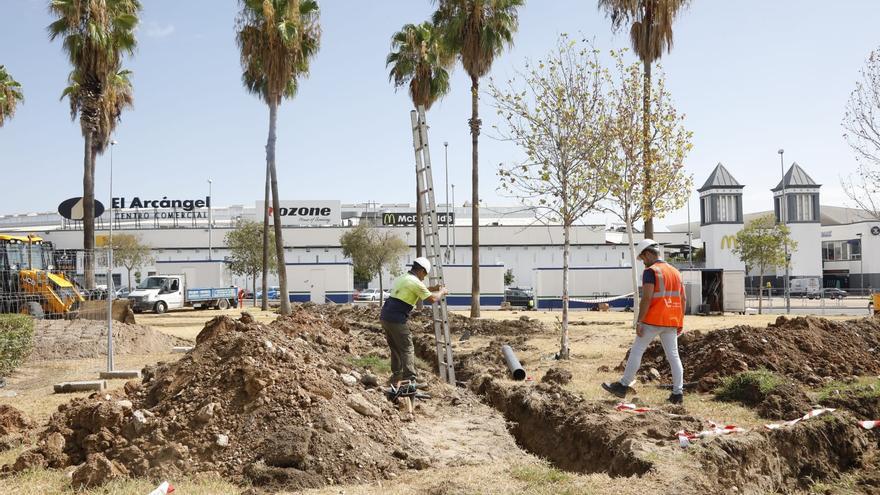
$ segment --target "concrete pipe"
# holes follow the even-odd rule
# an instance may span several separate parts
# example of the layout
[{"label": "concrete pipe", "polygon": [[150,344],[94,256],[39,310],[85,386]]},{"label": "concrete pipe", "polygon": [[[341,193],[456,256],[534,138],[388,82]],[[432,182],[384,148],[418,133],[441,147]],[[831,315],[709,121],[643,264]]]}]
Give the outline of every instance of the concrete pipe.
[{"label": "concrete pipe", "polygon": [[509,345],[503,345],[502,350],[507,366],[513,379],[520,382],[526,378],[526,373],[518,359]]}]

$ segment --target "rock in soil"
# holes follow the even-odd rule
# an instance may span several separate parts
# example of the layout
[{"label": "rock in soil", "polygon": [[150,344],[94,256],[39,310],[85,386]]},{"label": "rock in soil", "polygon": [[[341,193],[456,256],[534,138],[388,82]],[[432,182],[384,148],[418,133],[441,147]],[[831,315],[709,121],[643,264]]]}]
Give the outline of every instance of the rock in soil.
[{"label": "rock in soil", "polygon": [[[698,382],[699,391],[712,391],[719,385],[723,377],[734,375],[743,371],[763,368],[809,386],[817,386],[831,380],[859,376],[880,374],[880,360],[872,349],[880,349],[880,319],[868,318],[843,321],[833,321],[809,316],[790,319],[780,316],[776,322],[764,328],[741,326],[703,333],[699,331],[686,332],[679,339],[679,353],[683,362],[686,382]],[[657,368],[665,379],[670,379],[669,368],[660,342],[654,342],[643,355],[641,373],[646,374],[651,367]]]},{"label": "rock in soil", "polygon": [[554,367],[547,370],[541,380],[544,383],[555,383],[559,385],[564,385],[569,383],[572,378],[572,373],[564,368]]},{"label": "rock in soil", "polygon": [[[194,349],[176,362],[145,368],[141,385],[125,387],[129,395],[122,398],[122,392],[79,398],[60,406],[40,436],[40,442],[5,470],[19,471],[36,466],[64,467],[85,464],[74,477],[74,485],[93,486],[121,474],[152,478],[173,478],[203,472],[216,472],[234,482],[276,485],[295,491],[307,487],[387,478],[402,466],[392,454],[399,445],[400,418],[380,392],[367,391],[359,384],[344,386],[331,367],[349,367],[358,343],[346,331],[332,327],[317,310],[299,307],[291,316],[281,317],[269,325],[217,317],[205,324]],[[120,405],[121,398],[131,402],[131,408]]]}]

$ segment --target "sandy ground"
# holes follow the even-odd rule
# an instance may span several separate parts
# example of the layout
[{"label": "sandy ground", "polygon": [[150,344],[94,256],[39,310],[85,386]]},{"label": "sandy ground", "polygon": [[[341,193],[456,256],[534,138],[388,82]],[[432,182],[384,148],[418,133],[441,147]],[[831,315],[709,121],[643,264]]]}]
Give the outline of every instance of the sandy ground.
[{"label": "sandy ground", "polygon": [[[331,486],[307,492],[313,494],[436,494],[497,493],[552,494],[599,493],[632,494],[658,489],[658,479],[675,480],[675,472],[657,473],[641,478],[613,478],[603,474],[580,475],[559,471],[519,448],[506,429],[503,418],[493,409],[477,404],[466,414],[448,418],[441,407],[425,406],[420,410],[416,421],[407,428],[407,437],[438,461],[432,469],[407,472],[397,478],[380,483],[349,486]],[[572,312],[571,321],[584,323],[571,326],[572,360],[561,365],[572,372],[574,380],[566,387],[588,399],[607,399],[599,384],[619,377],[613,370],[624,357],[632,338],[632,313]],[[7,386],[0,390],[0,402],[19,408],[36,421],[44,422],[58,405],[83,394],[53,395],[52,384],[64,380],[96,379],[98,372],[106,368],[105,359],[27,362],[9,378]],[[518,352],[531,380],[539,380],[546,370],[559,364],[552,356],[558,349],[560,312],[484,311],[482,318],[515,319],[525,315],[546,323],[547,332],[530,337],[528,343],[532,349]],[[137,322],[178,337],[193,340],[208,319],[221,314],[237,316],[241,310],[213,311],[182,310],[161,315],[137,314]],[[711,401],[708,396],[688,395],[684,403],[690,413],[725,423],[735,423],[745,426],[758,424],[759,420],[752,411],[739,406]],[[40,470],[0,481],[7,493],[66,493],[69,489],[64,472]],[[763,326],[775,320],[778,315],[727,315],[706,317],[686,317],[685,330],[709,330],[740,325]],[[240,493],[242,489],[213,478],[176,480],[180,493]],[[177,359],[180,354],[131,355],[116,359],[116,369],[138,369],[148,364]],[[135,494],[147,492],[154,487],[145,480],[130,480],[87,493]],[[650,404],[661,404],[669,391],[653,387],[641,387],[638,392],[639,399]],[[489,338],[476,336],[466,342],[455,342],[455,350],[461,352],[485,346]],[[271,321],[277,314],[246,308],[259,321]],[[21,449],[0,454],[0,463],[13,461]],[[111,388],[121,387],[125,380],[113,380],[109,384]],[[596,371],[604,366],[613,371]]]}]

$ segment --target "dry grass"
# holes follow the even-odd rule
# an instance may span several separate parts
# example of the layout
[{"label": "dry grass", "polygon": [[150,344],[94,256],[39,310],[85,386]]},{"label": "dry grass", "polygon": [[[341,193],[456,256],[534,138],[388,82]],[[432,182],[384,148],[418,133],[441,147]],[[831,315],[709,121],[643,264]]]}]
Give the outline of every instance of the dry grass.
[{"label": "dry grass", "polygon": [[267,323],[274,320],[278,315],[274,310],[261,311],[259,307],[255,308],[248,306],[240,309],[218,310],[204,310],[184,309],[172,311],[161,315],[150,313],[144,313],[136,315],[136,323],[148,325],[164,333],[181,338],[194,341],[199,332],[203,329],[205,322],[217,316],[223,315],[238,318],[242,311],[247,311],[259,322]]}]

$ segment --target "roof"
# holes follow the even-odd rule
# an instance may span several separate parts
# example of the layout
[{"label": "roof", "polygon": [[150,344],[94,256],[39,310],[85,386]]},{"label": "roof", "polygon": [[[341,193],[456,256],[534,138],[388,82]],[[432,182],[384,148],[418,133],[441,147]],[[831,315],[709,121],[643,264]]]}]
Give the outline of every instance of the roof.
[{"label": "roof", "polygon": [[[820,187],[795,161],[785,174],[783,179],[786,188],[809,187],[811,188]],[[770,190],[774,192],[781,190],[783,182],[781,181],[776,187]]]},{"label": "roof", "polygon": [[744,188],[745,186],[741,185],[719,161],[702,187],[697,190],[699,192],[709,189],[716,188]]}]

